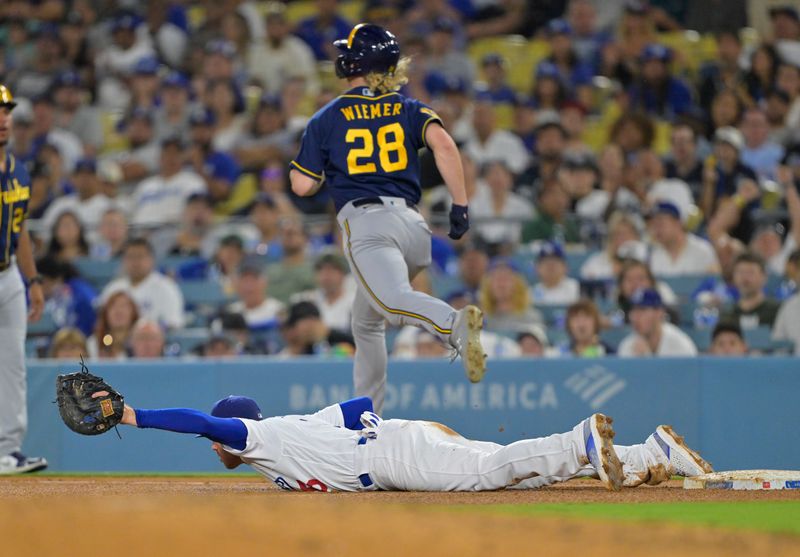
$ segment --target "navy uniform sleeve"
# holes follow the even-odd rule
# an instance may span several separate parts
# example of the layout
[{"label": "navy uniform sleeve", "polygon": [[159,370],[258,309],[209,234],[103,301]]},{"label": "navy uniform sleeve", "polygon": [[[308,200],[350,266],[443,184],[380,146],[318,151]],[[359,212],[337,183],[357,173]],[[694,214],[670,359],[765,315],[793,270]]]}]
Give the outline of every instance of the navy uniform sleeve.
[{"label": "navy uniform sleeve", "polygon": [[428,125],[434,122],[438,122],[442,126],[442,120],[435,111],[423,103],[409,98],[409,107],[414,146],[418,149],[427,146],[425,142],[425,135]]},{"label": "navy uniform sleeve", "polygon": [[303,134],[301,144],[300,151],[297,157],[291,161],[290,166],[309,177],[319,181],[323,179],[324,163],[323,145],[324,133],[321,123],[322,112],[311,118]]}]

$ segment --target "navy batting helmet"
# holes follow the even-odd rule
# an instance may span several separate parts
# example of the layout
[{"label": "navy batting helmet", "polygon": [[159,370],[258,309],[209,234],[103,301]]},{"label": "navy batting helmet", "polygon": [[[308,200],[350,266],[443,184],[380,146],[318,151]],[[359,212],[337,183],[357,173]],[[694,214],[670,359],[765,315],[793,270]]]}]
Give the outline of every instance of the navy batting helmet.
[{"label": "navy batting helmet", "polygon": [[346,40],[338,40],[333,43],[342,52],[335,61],[336,75],[341,78],[362,76],[372,72],[379,73],[393,73],[400,59],[400,48],[396,38],[392,33],[377,25],[362,22],[354,27]]}]

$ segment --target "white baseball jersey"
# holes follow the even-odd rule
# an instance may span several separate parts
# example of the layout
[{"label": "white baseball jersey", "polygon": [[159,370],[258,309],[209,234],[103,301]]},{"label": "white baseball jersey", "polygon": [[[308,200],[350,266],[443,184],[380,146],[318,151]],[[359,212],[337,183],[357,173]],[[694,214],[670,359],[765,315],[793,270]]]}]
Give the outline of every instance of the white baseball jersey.
[{"label": "white baseball jersey", "polygon": [[[258,421],[242,419],[247,429],[247,440],[243,451],[225,445],[223,449],[237,456],[282,489],[325,492],[370,490],[461,491],[495,490],[510,487],[529,489],[580,476],[593,475],[595,470],[587,466],[584,423],[579,424],[571,431],[542,438],[522,440],[508,445],[469,440],[441,424],[426,421],[384,420],[375,428],[376,438],[367,439],[357,431],[346,429],[341,407],[335,404],[313,415],[291,415]],[[641,472],[656,462],[656,457],[641,444],[631,447],[619,447],[620,454],[625,455],[626,475]]]},{"label": "white baseball jersey", "polygon": [[363,489],[355,470],[354,455],[361,437],[358,431],[345,429],[343,415],[339,404],[326,408],[312,415],[292,415],[269,418],[259,421],[241,419],[247,428],[247,443],[242,451],[224,445],[225,450],[242,458],[244,462],[284,490],[353,491]]}]

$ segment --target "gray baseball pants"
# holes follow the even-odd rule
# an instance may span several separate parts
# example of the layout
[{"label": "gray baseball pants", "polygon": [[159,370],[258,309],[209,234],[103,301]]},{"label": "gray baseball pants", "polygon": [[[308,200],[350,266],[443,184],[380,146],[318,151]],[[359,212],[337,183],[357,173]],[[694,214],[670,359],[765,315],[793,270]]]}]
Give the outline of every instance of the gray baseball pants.
[{"label": "gray baseball pants", "polygon": [[27,428],[25,346],[27,324],[25,293],[25,288],[16,265],[11,265],[8,269],[0,273],[0,456],[20,450]]},{"label": "gray baseball pants", "polygon": [[411,289],[410,280],[431,263],[431,230],[418,212],[408,207],[402,198],[381,197],[383,204],[372,204],[356,207],[349,203],[338,212],[338,221],[343,233],[343,248],[358,286],[352,313],[352,328],[356,346],[353,375],[356,396],[367,396],[372,399],[376,413],[381,414],[385,395],[388,358],[385,337],[385,320],[395,326],[412,325],[421,327],[448,344],[456,310],[444,302],[429,295]]}]

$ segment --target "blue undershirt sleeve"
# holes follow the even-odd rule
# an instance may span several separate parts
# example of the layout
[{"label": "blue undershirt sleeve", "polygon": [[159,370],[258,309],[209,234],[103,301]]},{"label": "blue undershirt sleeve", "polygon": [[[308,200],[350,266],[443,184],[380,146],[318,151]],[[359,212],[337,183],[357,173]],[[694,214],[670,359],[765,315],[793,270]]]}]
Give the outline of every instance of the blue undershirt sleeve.
[{"label": "blue undershirt sleeve", "polygon": [[176,408],[172,409],[149,410],[135,409],[137,424],[138,428],[151,428],[183,433],[191,433],[201,435],[213,441],[218,442],[238,450],[244,450],[247,442],[247,427],[239,418],[217,418],[193,409]]},{"label": "blue undershirt sleeve", "polygon": [[363,426],[360,421],[361,414],[366,411],[373,412],[373,401],[368,397],[359,397],[339,403],[344,420],[345,428],[352,430],[362,430]]}]

